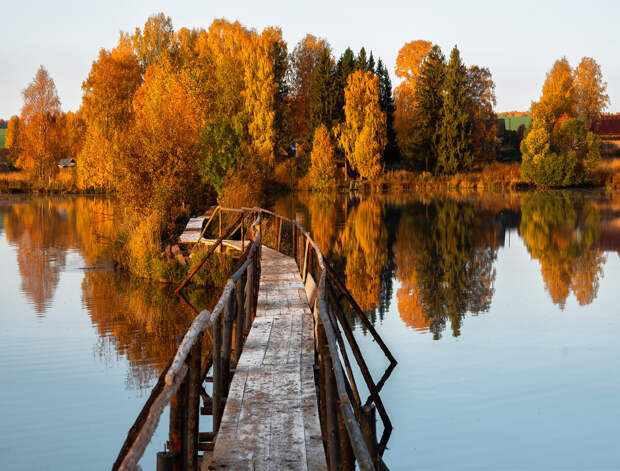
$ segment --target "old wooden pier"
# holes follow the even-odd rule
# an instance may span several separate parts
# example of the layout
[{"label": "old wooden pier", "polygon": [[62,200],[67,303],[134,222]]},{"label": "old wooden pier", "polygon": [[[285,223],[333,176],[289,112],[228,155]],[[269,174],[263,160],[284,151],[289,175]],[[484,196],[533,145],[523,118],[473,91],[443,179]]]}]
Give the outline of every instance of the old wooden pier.
[{"label": "old wooden pier", "polygon": [[[360,308],[334,272],[311,237],[298,222],[263,209],[251,208],[237,209],[216,207],[207,216],[191,220],[180,242],[207,245],[207,252],[176,291],[184,300],[183,289],[211,255],[226,248],[240,251],[241,256],[213,311],[196,312],[196,317],[180,343],[177,352],[163,372],[128,435],[113,466],[114,470],[134,470],[156,428],[164,408],[170,403],[170,431],[167,451],[158,453],[157,471],[211,469],[270,470],[354,470],[356,465],[362,470],[388,469],[382,458],[392,427],[378,392],[397,363]],[[389,364],[382,378],[375,384],[348,321],[356,316],[387,357]],[[211,416],[209,432],[202,432],[201,415]],[[377,441],[376,411],[382,420],[382,437]],[[360,399],[363,392],[356,383],[356,376],[363,379],[367,400]],[[217,220],[217,238],[206,238],[208,228],[214,229]],[[226,219],[233,221],[224,229]]]}]

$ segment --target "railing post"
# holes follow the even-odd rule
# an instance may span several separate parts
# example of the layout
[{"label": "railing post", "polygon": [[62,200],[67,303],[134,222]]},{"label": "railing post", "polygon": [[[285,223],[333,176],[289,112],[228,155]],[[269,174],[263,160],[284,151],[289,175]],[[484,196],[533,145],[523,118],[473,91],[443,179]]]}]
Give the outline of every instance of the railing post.
[{"label": "railing post", "polygon": [[328,464],[329,470],[340,470],[341,462],[341,458],[339,442],[338,419],[338,397],[332,365],[332,361],[326,336],[325,328],[320,320],[318,302],[315,305],[315,322],[317,350],[319,356],[320,380],[320,409],[323,438],[326,442]]},{"label": "railing post", "polygon": [[198,467],[198,446],[200,395],[200,391],[202,383],[201,366],[202,334],[197,337],[196,342],[191,351],[188,360],[188,389],[187,434],[187,453],[186,457],[187,467],[188,471],[197,471]]},{"label": "railing post", "polygon": [[213,329],[213,389],[212,399],[213,425],[213,432],[216,433],[219,429],[221,418],[220,410],[223,399],[221,395],[222,369],[221,354],[222,332],[222,327],[221,316],[214,322]]},{"label": "railing post", "polygon": [[173,471],[185,471],[187,463],[186,459],[187,439],[187,416],[189,371],[183,380],[176,393],[172,397],[170,403],[169,445],[169,448],[173,455]]},{"label": "railing post", "polygon": [[244,274],[237,282],[235,289],[235,343],[234,348],[235,368],[241,355],[244,332],[244,295],[243,288],[246,275]]},{"label": "railing post", "polygon": [[292,229],[292,255],[296,263],[297,263],[297,228],[295,223],[291,221]]},{"label": "railing post", "polygon": [[243,253],[245,250],[245,235],[244,220],[245,216],[243,211],[242,210],[241,229],[241,252]]},{"label": "railing post", "polygon": [[308,264],[309,250],[309,238],[306,238],[306,242],[305,246],[304,257],[303,262],[302,277],[303,282],[305,283],[307,275]]},{"label": "railing post", "polygon": [[376,431],[376,409],[375,405],[371,403],[363,406],[360,410],[360,428],[369,453],[376,468],[378,469],[378,451]]},{"label": "railing post", "polygon": [[282,230],[282,220],[279,216],[278,218],[278,225],[277,223],[278,229],[277,240],[276,249],[279,253],[280,251],[281,240]]},{"label": "railing post", "polygon": [[[249,331],[252,322],[253,302],[254,278],[254,261],[248,265],[247,272],[247,276],[245,286],[245,306],[244,327],[244,331]],[[256,257],[255,253],[252,257]]]},{"label": "railing post", "polygon": [[[219,236],[221,239],[222,233],[222,211],[220,207],[219,216]],[[218,252],[221,253],[222,253],[222,249],[221,244],[220,245],[218,248]]]},{"label": "railing post", "polygon": [[222,354],[222,380],[220,385],[221,387],[221,397],[224,398],[227,396],[228,389],[230,382],[230,364],[231,354],[232,332],[232,325],[234,317],[234,304],[235,298],[233,293],[231,292],[227,301],[225,309],[223,313],[223,331]]}]

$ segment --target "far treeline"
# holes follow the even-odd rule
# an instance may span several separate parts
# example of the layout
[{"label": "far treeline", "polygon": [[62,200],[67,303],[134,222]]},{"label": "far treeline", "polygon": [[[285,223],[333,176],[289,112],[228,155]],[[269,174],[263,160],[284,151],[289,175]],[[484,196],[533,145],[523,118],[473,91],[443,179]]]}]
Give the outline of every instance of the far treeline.
[{"label": "far treeline", "polygon": [[[438,46],[423,40],[409,42],[399,50],[395,73],[401,81],[394,93],[386,66],[363,48],[356,54],[349,48],[337,59],[327,41],[308,34],[290,51],[277,26],[258,32],[236,23],[216,19],[208,29],[173,29],[170,18],[158,13],[132,34],[121,33],[118,45],[112,50],[101,49],[83,85],[82,107],[76,112],[63,113],[53,80],[42,65],[23,94],[24,102],[21,115],[10,118],[5,141],[12,163],[35,181],[50,182],[57,177],[59,158],[74,158],[77,164],[70,178],[77,189],[115,192],[127,206],[164,214],[181,205],[198,206],[211,196],[226,204],[258,203],[278,187],[326,189],[347,178],[378,180],[387,170],[404,169],[438,175],[470,172],[477,164],[494,160],[500,145],[495,110],[495,86],[489,68],[464,64],[456,45],[447,60]],[[546,186],[582,185],[600,159],[600,141],[588,131],[590,123],[609,103],[599,65],[586,56],[573,71],[565,58],[556,62],[544,83],[540,100],[532,105],[533,122],[522,143],[522,180]]]}]

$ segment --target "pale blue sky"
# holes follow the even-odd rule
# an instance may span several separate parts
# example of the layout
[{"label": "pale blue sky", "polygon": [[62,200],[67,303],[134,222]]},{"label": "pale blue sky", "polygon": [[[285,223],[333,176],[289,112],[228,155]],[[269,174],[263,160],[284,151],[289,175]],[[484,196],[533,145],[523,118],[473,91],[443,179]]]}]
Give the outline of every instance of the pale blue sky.
[{"label": "pale blue sky", "polygon": [[466,63],[490,67],[496,84],[497,110],[527,109],[531,100],[538,98],[545,75],[555,60],[565,55],[574,66],[583,55],[594,57],[602,68],[611,101],[610,111],[620,111],[620,37],[618,33],[620,1],[458,1],[434,0],[425,2],[409,1],[333,1],[315,0],[303,3],[279,1],[210,1],[108,0],[104,2],[28,0],[14,1],[0,0],[0,119],[19,113],[22,105],[21,91],[31,80],[40,64],[46,67],[55,81],[64,110],[77,109],[81,101],[81,85],[101,47],[110,48],[116,44],[120,30],[133,31],[136,26],[141,26],[150,14],[161,11],[171,17],[175,27],[208,27],[213,19],[223,17],[257,29],[272,25],[281,25],[290,50],[307,33],[327,38],[337,56],[349,45],[357,51],[362,45],[383,59],[392,74],[398,49],[407,41],[423,39],[439,44],[447,56],[454,43],[458,46]]}]

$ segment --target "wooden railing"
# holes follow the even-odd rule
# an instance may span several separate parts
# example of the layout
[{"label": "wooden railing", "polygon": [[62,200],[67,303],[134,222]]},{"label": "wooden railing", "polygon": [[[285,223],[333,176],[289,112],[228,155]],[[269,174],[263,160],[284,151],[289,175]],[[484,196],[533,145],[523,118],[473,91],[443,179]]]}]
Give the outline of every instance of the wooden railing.
[{"label": "wooden railing", "polygon": [[[256,312],[260,275],[260,258],[262,245],[272,245],[274,249],[296,259],[315,319],[315,349],[318,361],[319,413],[329,470],[354,470],[356,461],[360,471],[387,469],[382,457],[392,430],[391,422],[379,394],[387,379],[396,365],[395,359],[373,326],[324,257],[320,249],[301,225],[296,221],[264,209],[252,208],[234,209],[217,206],[212,212],[200,235],[202,239],[215,215],[219,216],[219,237],[209,248],[202,260],[175,291],[185,300],[182,291],[211,254],[221,247],[224,240],[241,230],[242,255],[233,274],[228,280],[218,301],[212,312],[205,310],[199,313],[183,338],[174,357],[163,372],[131,429],[112,470],[133,470],[151,439],[164,407],[170,402],[170,438],[167,453],[158,453],[158,460],[169,460],[169,469],[197,470],[198,451],[212,451],[220,424],[232,375]],[[375,383],[346,317],[345,310],[347,305],[377,343],[390,363],[379,382]],[[201,396],[204,403],[203,409],[209,409],[213,416],[212,432],[198,433],[198,425]],[[367,400],[362,402],[348,351],[352,353],[369,393]],[[253,217],[251,244],[245,249],[245,217]],[[238,214],[231,224],[222,231],[222,213]],[[379,413],[383,426],[382,438],[377,442],[375,410]],[[205,356],[202,352],[204,333],[209,337],[211,347]],[[212,396],[208,395],[202,385],[204,381],[213,381]]]}]

